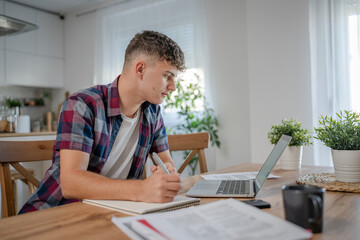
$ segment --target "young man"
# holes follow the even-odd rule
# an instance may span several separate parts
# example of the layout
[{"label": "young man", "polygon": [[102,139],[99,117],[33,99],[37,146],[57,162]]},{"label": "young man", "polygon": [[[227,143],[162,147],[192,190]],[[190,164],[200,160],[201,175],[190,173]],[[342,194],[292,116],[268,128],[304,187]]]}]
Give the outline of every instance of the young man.
[{"label": "young man", "polygon": [[[46,173],[37,190],[18,213],[23,213],[79,201],[79,199],[115,199],[152,202],[167,202],[172,200],[180,188],[180,177],[177,173],[168,150],[167,135],[158,104],[175,88],[174,80],[179,71],[184,70],[184,54],[175,42],[161,33],[150,31],[144,31],[135,35],[127,47],[125,55],[125,61],[122,74],[110,85],[99,85],[76,93],[70,96],[63,105],[59,120],[58,131],[54,148],[53,161],[52,165]],[[148,154],[155,151],[172,174],[168,175],[162,169],[152,166],[152,175],[144,180],[140,180]]]}]

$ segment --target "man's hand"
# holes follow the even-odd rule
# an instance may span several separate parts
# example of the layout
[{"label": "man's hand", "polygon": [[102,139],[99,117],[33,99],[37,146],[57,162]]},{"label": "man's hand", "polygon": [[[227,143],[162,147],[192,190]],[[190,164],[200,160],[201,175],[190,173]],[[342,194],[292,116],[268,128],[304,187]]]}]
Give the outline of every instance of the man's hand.
[{"label": "man's hand", "polygon": [[[169,150],[168,150],[161,152],[157,153],[157,154],[160,158],[171,174],[172,173],[177,173],[177,169],[175,167],[174,161],[173,161],[171,156]],[[156,167],[154,168],[150,168],[151,171],[154,172],[156,168]],[[157,167],[157,169],[160,169],[160,167]]]},{"label": "man's hand", "polygon": [[181,187],[180,178],[180,174],[176,173],[171,174],[167,174],[161,169],[157,169],[157,166],[152,166],[151,171],[152,171],[152,175],[143,181],[143,187],[140,201],[151,202],[168,202],[172,201],[177,194]]},{"label": "man's hand", "polygon": [[[171,163],[167,162],[165,163],[164,164],[170,173],[171,174],[177,174],[177,170]],[[156,170],[160,170],[161,168],[161,167],[153,165],[150,168],[150,169],[153,174]]]}]

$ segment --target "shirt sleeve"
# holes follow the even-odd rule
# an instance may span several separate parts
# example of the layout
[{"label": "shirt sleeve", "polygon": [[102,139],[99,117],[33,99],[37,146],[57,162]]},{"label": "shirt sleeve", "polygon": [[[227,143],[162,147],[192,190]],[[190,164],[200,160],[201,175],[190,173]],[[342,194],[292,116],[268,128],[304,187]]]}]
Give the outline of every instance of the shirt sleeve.
[{"label": "shirt sleeve", "polygon": [[168,142],[167,133],[166,135],[166,130],[163,119],[161,114],[160,107],[161,106],[158,106],[158,110],[157,112],[155,125],[154,130],[154,138],[150,152],[161,152],[165,151],[169,149]]},{"label": "shirt sleeve", "polygon": [[60,114],[56,140],[55,145],[55,150],[66,149],[78,150],[84,152],[91,153],[92,149],[93,141],[93,113],[87,104],[79,97],[75,96],[72,96],[66,100],[63,106]]}]

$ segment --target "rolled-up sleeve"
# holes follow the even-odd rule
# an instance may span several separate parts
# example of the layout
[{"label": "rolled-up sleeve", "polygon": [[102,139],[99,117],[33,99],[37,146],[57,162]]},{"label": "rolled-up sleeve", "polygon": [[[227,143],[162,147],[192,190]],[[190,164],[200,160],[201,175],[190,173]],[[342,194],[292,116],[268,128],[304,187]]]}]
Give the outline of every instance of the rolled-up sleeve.
[{"label": "rolled-up sleeve", "polygon": [[59,119],[59,123],[57,132],[57,136],[55,144],[55,150],[66,149],[78,150],[84,152],[91,153],[94,140],[93,139],[93,114],[91,110],[87,104],[80,98],[71,98],[66,100],[63,106]]},{"label": "rolled-up sleeve", "polygon": [[156,118],[156,123],[154,129],[154,137],[153,142],[151,148],[151,152],[161,152],[165,151],[169,149],[168,142],[167,133],[166,135],[166,130],[163,119],[161,114],[160,107],[158,106]]}]

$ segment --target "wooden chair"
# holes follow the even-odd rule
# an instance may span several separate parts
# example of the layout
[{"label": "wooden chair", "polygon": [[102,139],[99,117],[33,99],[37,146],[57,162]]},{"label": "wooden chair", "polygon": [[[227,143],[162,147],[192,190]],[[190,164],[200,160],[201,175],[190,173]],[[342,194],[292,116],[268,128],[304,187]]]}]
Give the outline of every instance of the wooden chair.
[{"label": "wooden chair", "polygon": [[14,167],[17,171],[25,177],[28,182],[29,182],[37,188],[39,185],[39,181],[19,163],[22,162],[43,161],[52,159],[53,151],[54,140],[47,140],[43,141],[0,141],[0,179],[1,189],[2,211],[2,218],[16,215],[15,208],[15,204],[12,184],[10,170],[10,165]]},{"label": "wooden chair", "polygon": [[[168,135],[169,151],[180,151],[191,150],[191,151],[183,163],[178,170],[178,173],[182,173],[193,157],[194,157],[197,152],[199,157],[200,173],[204,173],[208,171],[204,149],[208,148],[209,138],[210,137],[208,132],[202,132],[198,133],[184,134]],[[147,178],[147,172],[145,168],[142,176],[143,180]],[[152,160],[150,153],[148,157]],[[155,164],[154,162],[153,160],[153,164]]]},{"label": "wooden chair", "polygon": [[210,137],[208,132],[202,132],[198,133],[185,134],[173,135],[168,135],[169,151],[178,151],[191,150],[191,151],[183,163],[178,170],[179,173],[182,173],[185,168],[189,163],[196,153],[198,153],[200,169],[200,173],[204,173],[208,171],[204,149],[208,147]]},{"label": "wooden chair", "polygon": [[[35,192],[37,188],[20,173],[16,170],[11,170],[10,173],[13,191],[14,201],[15,208],[15,212],[18,212],[17,206],[18,201],[17,194],[17,180],[19,180],[21,181],[28,186],[29,192],[31,196],[34,192]],[[33,176],[35,176],[35,169],[30,168],[26,168],[27,171]]]}]

